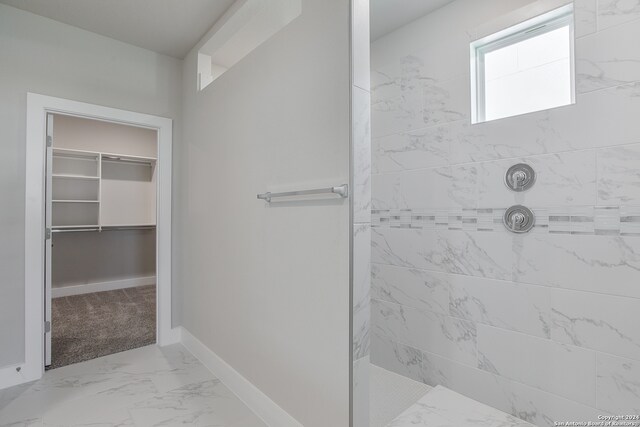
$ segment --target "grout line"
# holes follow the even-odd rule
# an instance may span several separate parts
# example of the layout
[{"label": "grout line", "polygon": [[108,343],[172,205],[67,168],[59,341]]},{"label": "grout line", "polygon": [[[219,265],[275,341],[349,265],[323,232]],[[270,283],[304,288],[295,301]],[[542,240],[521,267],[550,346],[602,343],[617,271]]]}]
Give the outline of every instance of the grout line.
[{"label": "grout line", "polygon": [[363,87],[359,85],[353,84],[354,87],[359,89],[365,92],[370,95],[371,93],[371,87],[368,89]]},{"label": "grout line", "polygon": [[640,16],[627,21],[621,22],[611,26],[604,28],[600,28],[600,21],[601,15],[599,9],[599,1],[596,1],[596,32],[589,35],[596,35],[609,30],[615,29],[628,24],[637,23],[636,21],[640,20]]},{"label": "grout line", "polygon": [[[392,132],[379,135],[371,135],[372,140],[375,139],[380,139],[398,135],[410,134],[415,132],[424,131],[441,127],[448,127],[455,124],[466,123],[471,126],[481,125],[485,123],[492,123],[493,121],[476,124],[471,124],[469,119],[463,119],[440,123],[428,126],[419,127],[403,130],[397,130]],[[585,92],[580,92],[576,91],[576,97],[586,96],[607,90],[612,91],[615,89],[640,85],[640,79],[628,82],[624,82],[608,86]],[[550,109],[527,113],[526,113],[511,117],[521,117],[536,114],[547,115],[560,108],[565,108],[574,106],[578,103],[574,104],[571,104]],[[383,101],[379,101],[375,103],[373,101],[371,113],[372,117],[372,122],[374,121],[373,116],[375,110],[373,107],[375,104]],[[534,120],[548,119],[548,117],[546,118],[541,117]],[[565,150],[558,152],[575,151],[573,150]],[[375,96],[374,91],[372,88],[372,96]],[[509,118],[499,119],[500,120],[508,119]],[[542,154],[549,154],[547,153],[539,153]]]},{"label": "grout line", "polygon": [[[478,325],[529,337],[540,340],[552,343],[557,345],[580,349],[585,351],[603,355],[630,361],[640,363],[640,359],[636,359],[608,352],[593,348],[559,341],[552,338],[550,333],[550,338],[542,337],[525,332],[519,331],[485,323],[483,321],[464,319],[451,314],[443,314],[435,312],[431,310],[412,307],[399,303],[371,297],[371,301],[378,303],[401,307],[403,309],[415,310],[419,312],[424,312],[433,314],[442,317],[447,317],[473,324],[476,331],[476,350],[477,352],[478,329]],[[438,354],[428,350],[422,350],[396,339],[396,341],[404,345],[423,351],[427,351],[444,358]],[[376,333],[373,327],[373,318],[372,316],[371,328],[374,335]],[[462,362],[457,361],[455,362],[466,366],[472,366]],[[550,312],[548,321],[551,321],[552,314]],[[386,337],[389,339],[393,339],[393,337]]]},{"label": "grout line", "polygon": [[596,352],[595,355],[595,373],[594,371],[595,376],[595,380],[594,385],[595,383],[594,392],[594,404],[595,408],[599,408],[598,403],[598,352]]},{"label": "grout line", "polygon": [[441,169],[449,167],[456,167],[472,165],[482,165],[491,163],[524,160],[549,156],[564,155],[576,153],[582,153],[590,151],[594,151],[597,153],[598,151],[635,146],[640,146],[640,140],[634,142],[628,142],[619,144],[593,147],[581,148],[559,151],[555,151],[546,153],[528,154],[524,154],[519,156],[490,159],[456,163],[451,163],[451,162],[437,166],[433,166],[416,168],[387,171],[372,173],[372,176],[380,176],[396,174],[400,174],[408,172],[423,171]]},{"label": "grout line", "polygon": [[596,406],[592,407],[586,404],[539,388],[516,380],[475,367],[444,357],[432,352],[418,349],[412,346],[401,343],[388,337],[381,337],[393,343],[402,345],[410,348],[413,350],[428,354],[444,360],[449,363],[460,365],[460,366],[472,369],[495,378],[499,378],[511,383],[517,384],[527,388],[539,391],[550,395],[557,398],[569,401],[582,406],[597,409]]},{"label": "grout line", "polygon": [[465,274],[414,267],[399,266],[397,265],[371,261],[371,265],[379,265],[410,270],[416,270],[444,275],[461,276],[475,279],[500,282],[513,286],[521,286],[519,285],[539,287],[559,291],[566,291],[603,296],[618,298],[622,298],[634,300],[640,300],[640,297],[636,297],[614,294],[609,294],[601,292],[568,288],[555,285],[547,285],[529,282],[518,281]]},{"label": "grout line", "polygon": [[599,193],[600,185],[600,174],[599,165],[601,150],[599,150],[595,152],[595,178],[596,180],[595,185],[595,189],[594,212],[594,230],[595,228],[595,207],[598,206]]}]

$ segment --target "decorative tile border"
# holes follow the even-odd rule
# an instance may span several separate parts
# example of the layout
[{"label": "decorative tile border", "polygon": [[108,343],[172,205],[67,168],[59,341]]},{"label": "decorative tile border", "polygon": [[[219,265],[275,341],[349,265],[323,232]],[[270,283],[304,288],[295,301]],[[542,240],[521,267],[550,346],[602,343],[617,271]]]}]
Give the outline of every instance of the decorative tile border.
[{"label": "decorative tile border", "polygon": [[[532,209],[536,217],[536,222],[532,232],[558,234],[640,236],[640,207],[618,206],[585,206],[581,207],[537,208]],[[502,220],[506,208],[486,208],[478,209],[423,210],[419,209],[372,210],[372,227],[381,227],[423,229],[435,229],[488,232],[506,232]]]}]

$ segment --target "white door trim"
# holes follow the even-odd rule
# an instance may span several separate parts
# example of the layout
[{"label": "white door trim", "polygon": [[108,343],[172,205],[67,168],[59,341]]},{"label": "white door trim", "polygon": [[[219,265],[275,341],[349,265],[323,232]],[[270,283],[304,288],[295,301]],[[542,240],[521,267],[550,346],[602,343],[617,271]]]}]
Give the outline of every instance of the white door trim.
[{"label": "white door trim", "polygon": [[12,368],[16,375],[0,375],[0,388],[40,378],[44,371],[44,294],[45,200],[45,181],[46,113],[63,114],[156,129],[158,133],[158,152],[157,171],[158,183],[157,212],[157,343],[161,346],[179,342],[179,332],[171,328],[171,209],[172,153],[172,123],[171,119],[37,94],[27,93],[26,155],[25,258],[25,363]]}]

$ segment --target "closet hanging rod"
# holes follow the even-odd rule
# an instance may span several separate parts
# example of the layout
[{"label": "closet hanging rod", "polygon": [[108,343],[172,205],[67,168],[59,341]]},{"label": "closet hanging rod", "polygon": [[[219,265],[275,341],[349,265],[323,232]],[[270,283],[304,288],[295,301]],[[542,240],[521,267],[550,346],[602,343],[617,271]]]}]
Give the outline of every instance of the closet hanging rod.
[{"label": "closet hanging rod", "polygon": [[59,158],[64,158],[77,160],[96,161],[98,160],[99,155],[97,154],[93,155],[93,154],[82,155],[82,154],[57,153],[55,153],[54,151],[53,156]]},{"label": "closet hanging rod", "polygon": [[104,226],[101,228],[97,227],[89,228],[78,228],[52,229],[52,233],[62,233],[81,232],[104,231],[115,231],[138,230],[149,230],[157,228],[155,225],[149,225],[147,226]]},{"label": "closet hanging rod", "polygon": [[102,231],[115,231],[136,230],[149,230],[154,229],[157,227],[154,225],[141,225],[139,226],[102,226]]},{"label": "closet hanging rod", "polygon": [[95,227],[97,228],[80,228],[60,229],[51,229],[52,233],[61,233],[82,232],[86,232],[99,231],[99,228]]},{"label": "closet hanging rod", "polygon": [[103,155],[102,158],[104,162],[112,162],[114,163],[123,162],[141,164],[152,166],[152,165],[154,161],[149,159],[150,160],[144,160],[132,159],[124,158],[113,156],[107,156]]},{"label": "closet hanging rod", "polygon": [[281,197],[304,196],[308,195],[325,194],[334,194],[338,195],[342,198],[348,198],[348,184],[344,184],[339,186],[315,189],[294,191],[287,192],[273,193],[269,192],[256,195],[258,199],[264,200],[269,204],[273,198]]}]

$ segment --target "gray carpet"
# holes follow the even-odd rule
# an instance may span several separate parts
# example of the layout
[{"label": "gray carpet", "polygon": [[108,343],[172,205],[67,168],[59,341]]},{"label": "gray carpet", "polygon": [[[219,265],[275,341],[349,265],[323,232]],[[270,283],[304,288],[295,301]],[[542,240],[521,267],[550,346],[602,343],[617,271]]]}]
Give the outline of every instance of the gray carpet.
[{"label": "gray carpet", "polygon": [[49,369],[56,368],[103,356],[144,346],[154,343],[156,335],[156,286],[146,286],[58,298],[52,299],[52,364]]}]

